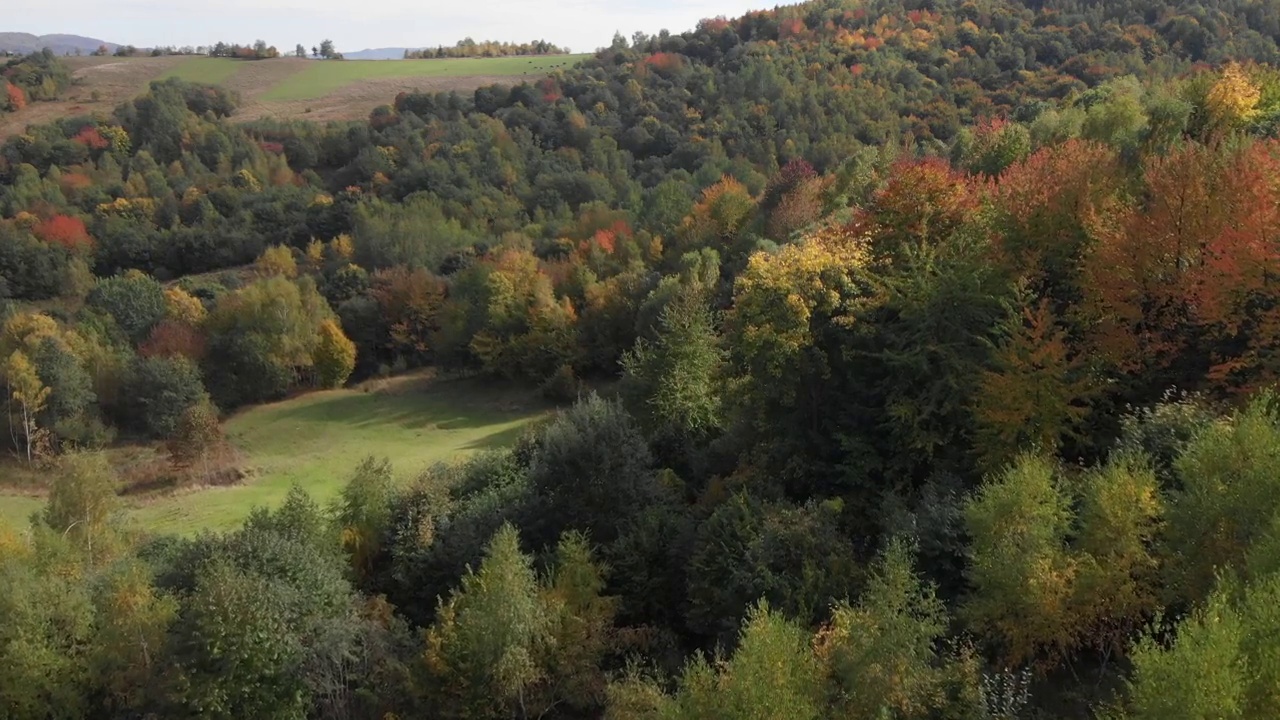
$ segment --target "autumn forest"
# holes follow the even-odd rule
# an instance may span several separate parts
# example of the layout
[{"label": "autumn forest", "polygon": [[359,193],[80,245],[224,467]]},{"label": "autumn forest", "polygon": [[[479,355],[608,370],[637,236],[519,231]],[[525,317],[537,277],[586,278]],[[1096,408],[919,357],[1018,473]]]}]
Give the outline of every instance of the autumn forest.
[{"label": "autumn forest", "polygon": [[[0,466],[42,478],[43,511],[0,532],[0,718],[403,718],[1158,720],[1280,717],[1280,22],[1280,4],[1239,0],[815,0],[651,36],[640,32],[544,78],[467,93],[401,93],[359,122],[236,121],[241,99],[229,89],[167,78],[113,112],[33,125],[0,145]],[[112,448],[141,445],[165,456],[173,491],[199,495],[231,469],[222,420],[242,408],[420,370],[532,388],[560,409],[506,445],[433,467],[406,483],[384,457],[350,457],[351,477],[334,503],[313,500],[304,483],[233,531],[170,536],[127,522]],[[0,64],[0,113],[59,98],[75,82],[62,60],[46,51]]]}]

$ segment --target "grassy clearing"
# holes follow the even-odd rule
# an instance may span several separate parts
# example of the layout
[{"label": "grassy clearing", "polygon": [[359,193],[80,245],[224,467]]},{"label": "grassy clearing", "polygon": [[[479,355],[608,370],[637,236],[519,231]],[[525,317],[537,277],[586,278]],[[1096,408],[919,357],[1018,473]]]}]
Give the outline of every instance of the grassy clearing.
[{"label": "grassy clearing", "polygon": [[224,84],[232,77],[245,67],[247,61],[242,61],[224,58],[190,57],[170,69],[162,75],[161,79],[177,77],[185,81],[219,85]]},{"label": "grassy clearing", "polygon": [[38,498],[21,496],[1,496],[0,501],[0,525],[6,525],[12,528],[25,528],[32,513],[44,507],[44,501]]},{"label": "grassy clearing", "polygon": [[[278,403],[252,408],[230,418],[224,428],[229,439],[241,450],[250,478],[241,485],[193,490],[144,500],[126,499],[131,519],[144,530],[187,535],[203,530],[235,529],[255,507],[276,506],[296,483],[317,501],[325,505],[335,498],[358,463],[367,456],[389,457],[401,479],[410,479],[434,463],[447,461],[481,450],[503,447],[513,443],[528,423],[547,414],[552,408],[528,391],[469,381],[437,381],[420,374],[366,384],[363,388],[313,393]],[[23,494],[0,495],[0,520],[23,528],[32,512],[43,506],[43,500]],[[144,461],[149,450],[124,448],[111,451],[113,464]]]},{"label": "grassy clearing", "polygon": [[545,414],[549,408],[526,393],[464,381],[431,382],[422,376],[411,376],[387,382],[367,392],[355,389],[316,393],[279,403],[253,408],[231,418],[225,428],[229,438],[242,450],[253,476],[245,484],[224,488],[213,488],[159,499],[134,509],[131,514],[142,527],[159,532],[187,534],[203,529],[223,530],[236,527],[255,507],[277,505],[295,483],[322,504],[334,499],[359,461],[369,455],[389,457],[402,478],[410,478],[431,465],[480,450],[503,447],[513,442],[528,422]]},{"label": "grassy clearing", "polygon": [[386,79],[486,77],[504,76],[515,77],[526,75],[540,77],[559,67],[568,67],[583,59],[586,55],[446,59],[432,60],[311,62],[308,67],[290,77],[261,95],[262,101],[284,101],[307,100],[323,97],[346,86],[363,81]]}]

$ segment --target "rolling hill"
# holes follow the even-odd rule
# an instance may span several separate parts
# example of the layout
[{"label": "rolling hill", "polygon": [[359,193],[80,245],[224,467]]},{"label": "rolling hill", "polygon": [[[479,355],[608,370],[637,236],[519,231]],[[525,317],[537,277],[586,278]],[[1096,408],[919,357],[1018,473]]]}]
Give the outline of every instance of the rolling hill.
[{"label": "rolling hill", "polygon": [[58,102],[33,102],[20,112],[0,114],[0,139],[23,131],[26,127],[66,117],[97,112],[109,114],[116,106],[144,92],[151,81],[171,77],[221,85],[239,93],[244,101],[236,119],[289,118],[321,121],[360,119],[401,92],[472,91],[484,85],[536,80],[557,69],[572,67],[586,55],[494,58],[476,58],[390,62],[361,61],[325,62],[288,58],[250,62],[229,59],[183,56],[143,57],[67,57],[76,83]]},{"label": "rolling hill", "polygon": [[47,48],[60,55],[74,54],[78,51],[82,54],[88,55],[103,45],[113,52],[119,45],[93,38],[69,34],[52,34],[40,36],[18,32],[0,32],[0,52],[5,52],[23,54],[37,51]]}]

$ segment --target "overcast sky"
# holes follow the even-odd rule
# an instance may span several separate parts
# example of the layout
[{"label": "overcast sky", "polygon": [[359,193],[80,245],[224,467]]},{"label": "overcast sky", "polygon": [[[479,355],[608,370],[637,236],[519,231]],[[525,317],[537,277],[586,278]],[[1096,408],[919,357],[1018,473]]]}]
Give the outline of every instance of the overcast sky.
[{"label": "overcast sky", "polygon": [[665,28],[677,33],[693,28],[699,19],[720,15],[737,16],[748,10],[772,7],[781,0],[368,0],[110,0],[0,0],[0,30],[38,34],[69,33],[135,46],[178,45],[206,45],[217,41],[248,42],[261,38],[285,51],[300,43],[310,47],[326,37],[334,40],[339,51],[355,51],[368,48],[449,45],[465,37],[510,41],[543,39],[584,52],[608,44],[616,30],[629,37],[639,29],[651,34]]}]

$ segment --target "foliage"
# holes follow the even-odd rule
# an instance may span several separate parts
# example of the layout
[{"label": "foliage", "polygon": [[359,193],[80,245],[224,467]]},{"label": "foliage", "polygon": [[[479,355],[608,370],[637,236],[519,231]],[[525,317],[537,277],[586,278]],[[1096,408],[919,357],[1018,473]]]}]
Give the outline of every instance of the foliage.
[{"label": "foliage", "polygon": [[354,369],[356,361],[356,347],[345,335],[336,321],[327,319],[321,322],[319,329],[319,337],[314,351],[313,362],[320,387],[331,388],[342,387]]}]

